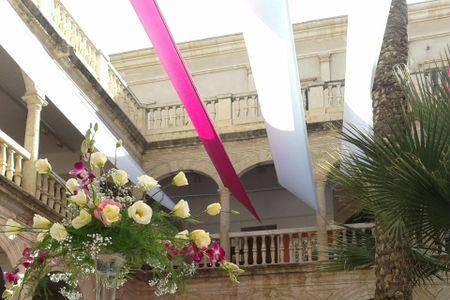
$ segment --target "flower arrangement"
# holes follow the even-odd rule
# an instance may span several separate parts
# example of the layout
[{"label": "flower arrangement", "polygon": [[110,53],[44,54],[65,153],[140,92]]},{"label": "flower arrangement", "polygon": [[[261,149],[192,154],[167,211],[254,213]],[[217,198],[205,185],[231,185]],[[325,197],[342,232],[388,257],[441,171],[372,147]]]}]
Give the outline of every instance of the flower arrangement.
[{"label": "flower arrangement", "polygon": [[[31,248],[26,248],[19,264],[10,272],[5,274],[7,288],[3,295],[3,299],[10,299],[25,292],[32,293],[42,279],[48,277],[52,281],[66,283],[59,293],[69,299],[82,299],[82,295],[77,289],[78,280],[98,273],[99,266],[104,255],[113,255],[120,260],[117,276],[103,278],[103,280],[112,280],[114,290],[122,285],[133,271],[140,270],[144,265],[153,275],[148,285],[155,286],[155,295],[173,293],[183,286],[184,279],[194,275],[204,257],[213,265],[219,265],[228,272],[232,281],[237,282],[237,275],[243,272],[237,265],[225,261],[224,249],[215,241],[211,241],[209,233],[201,229],[190,232],[186,230],[181,231],[175,224],[180,220],[192,220],[188,202],[181,200],[175,205],[172,211],[168,211],[152,198],[164,189],[154,178],[146,175],[140,176],[136,185],[130,183],[126,171],[114,169],[105,170],[107,159],[104,154],[95,151],[95,135],[98,127],[91,125],[81,146],[81,158],[69,173],[72,177],[65,183],[69,201],[68,216],[60,222],[53,223],[43,216],[35,215],[32,227],[26,227],[11,219],[3,226],[3,230],[11,239],[25,231],[37,233],[37,243]],[[37,173],[55,175],[47,159],[39,159],[36,164]],[[188,180],[183,172],[179,172],[172,180],[171,185],[176,186],[188,185]],[[217,215],[221,213],[220,203],[213,203],[204,210],[208,215]],[[65,272],[52,273],[57,269]],[[121,145],[120,141],[116,146],[116,151]],[[146,194],[156,191],[151,197]]]}]

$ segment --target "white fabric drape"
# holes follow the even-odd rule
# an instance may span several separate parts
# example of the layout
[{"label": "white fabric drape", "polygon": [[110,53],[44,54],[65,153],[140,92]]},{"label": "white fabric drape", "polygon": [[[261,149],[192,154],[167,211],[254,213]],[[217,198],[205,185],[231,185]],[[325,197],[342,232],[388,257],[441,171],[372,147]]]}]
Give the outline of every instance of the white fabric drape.
[{"label": "white fabric drape", "polygon": [[344,113],[344,125],[351,124],[359,129],[364,131],[369,129],[372,125],[372,99],[371,94],[375,72],[380,53],[390,7],[391,0],[352,0],[350,7],[351,8],[348,19],[345,90]]},{"label": "white fabric drape", "polygon": [[317,210],[317,200],[312,166],[310,156],[305,116],[301,94],[300,83],[294,40],[289,14],[288,0],[243,0],[241,4],[244,11],[244,36],[262,114],[264,118],[270,146],[279,183],[288,190],[311,207]]}]

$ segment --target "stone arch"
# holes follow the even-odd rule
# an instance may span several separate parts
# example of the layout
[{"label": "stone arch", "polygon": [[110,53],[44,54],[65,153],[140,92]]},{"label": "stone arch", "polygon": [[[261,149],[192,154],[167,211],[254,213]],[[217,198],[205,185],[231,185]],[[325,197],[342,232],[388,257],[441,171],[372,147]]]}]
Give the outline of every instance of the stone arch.
[{"label": "stone arch", "polygon": [[239,171],[237,171],[239,177],[240,177],[246,173],[257,167],[265,165],[274,164],[273,160],[267,160],[263,161],[260,161],[255,163],[252,161],[253,162],[248,162],[248,165],[242,164],[239,165]]},{"label": "stone arch", "polygon": [[167,162],[163,164],[159,164],[157,167],[146,170],[150,175],[159,180],[176,173],[180,171],[188,171],[201,174],[207,177],[212,178],[217,185],[220,186],[222,185],[220,178],[212,164],[207,164],[203,162],[198,162],[191,160],[176,160],[171,162]]},{"label": "stone arch", "polygon": [[26,244],[20,237],[13,241],[9,239],[6,235],[2,234],[0,234],[0,247],[3,252],[7,255],[10,265],[13,266],[18,263],[22,256],[23,249],[25,248]]}]

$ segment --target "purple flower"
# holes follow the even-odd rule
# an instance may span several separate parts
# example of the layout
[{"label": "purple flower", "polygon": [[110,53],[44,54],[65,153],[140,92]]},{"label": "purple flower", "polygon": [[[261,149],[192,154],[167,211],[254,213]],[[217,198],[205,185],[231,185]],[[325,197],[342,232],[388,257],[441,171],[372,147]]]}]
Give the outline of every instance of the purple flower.
[{"label": "purple flower", "polygon": [[203,256],[203,254],[201,251],[194,243],[190,242],[191,243],[186,244],[185,253],[186,256],[191,259],[195,262],[197,263],[200,262]]},{"label": "purple flower", "polygon": [[46,256],[45,252],[44,250],[40,250],[38,253],[38,257],[40,262],[43,263],[45,262]]},{"label": "purple flower", "polygon": [[217,241],[213,241],[209,249],[206,250],[206,252],[208,256],[211,263],[212,265],[216,264],[216,262],[221,262],[225,260],[225,252],[223,248],[221,247]]},{"label": "purple flower", "polygon": [[76,177],[80,186],[87,192],[88,190],[87,186],[92,182],[95,177],[91,172],[89,172],[82,161],[81,161],[74,164],[74,168],[69,172],[69,174]]},{"label": "purple flower", "polygon": [[19,281],[20,277],[19,276],[19,269],[17,268],[12,272],[5,272],[5,278],[6,282],[10,283],[14,283],[12,284],[17,285]]}]

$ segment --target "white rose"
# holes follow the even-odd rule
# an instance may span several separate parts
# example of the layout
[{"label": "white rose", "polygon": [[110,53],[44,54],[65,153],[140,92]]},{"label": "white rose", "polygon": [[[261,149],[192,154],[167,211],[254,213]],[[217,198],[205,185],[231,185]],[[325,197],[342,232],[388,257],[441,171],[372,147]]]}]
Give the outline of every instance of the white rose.
[{"label": "white rose", "polygon": [[208,205],[206,209],[206,213],[209,215],[213,216],[218,215],[221,211],[221,207],[220,203],[213,203],[209,205]]},{"label": "white rose", "polygon": [[42,242],[46,236],[47,234],[47,232],[41,232],[39,233],[38,233],[37,237],[37,241],[40,242]]},{"label": "white rose", "polygon": [[33,228],[38,229],[49,229],[52,225],[52,223],[46,218],[37,214],[35,214],[33,218]]},{"label": "white rose", "polygon": [[67,238],[68,234],[68,233],[66,229],[62,224],[58,223],[54,223],[50,229],[50,236],[54,239],[58,241],[63,241]]},{"label": "white rose", "polygon": [[188,240],[189,238],[189,232],[188,230],[184,230],[180,232],[175,235],[175,238],[178,239]]},{"label": "white rose", "polygon": [[147,175],[144,175],[137,177],[138,185],[144,192],[147,192],[155,188],[156,187],[160,187],[157,180],[154,179],[154,178]]},{"label": "white rose", "polygon": [[96,152],[91,155],[90,160],[91,164],[97,167],[97,168],[101,168],[104,167],[105,163],[106,163],[107,159],[106,155],[100,152]]},{"label": "white rose", "polygon": [[183,186],[184,186],[188,185],[188,181],[186,177],[184,172],[180,171],[172,180],[172,184],[178,187]]},{"label": "white rose", "polygon": [[85,193],[83,190],[79,190],[76,195],[74,195],[70,196],[69,201],[72,203],[74,203],[80,207],[82,207],[86,205],[87,203],[87,198]]},{"label": "white rose", "polygon": [[144,201],[138,201],[128,208],[128,213],[129,217],[133,219],[136,223],[145,225],[150,223],[152,216],[153,211],[151,207],[143,202]]},{"label": "white rose", "polygon": [[90,213],[87,210],[83,209],[82,209],[77,217],[74,218],[71,223],[72,225],[75,229],[79,229],[91,223],[92,219],[92,217]]},{"label": "white rose", "polygon": [[23,226],[14,220],[10,219],[8,219],[6,223],[5,229],[4,227],[5,232],[10,240],[14,240],[19,233],[23,230]]},{"label": "white rose", "polygon": [[35,164],[36,171],[40,174],[47,174],[51,172],[52,171],[52,167],[48,161],[48,159],[38,159]]},{"label": "white rose", "polygon": [[193,241],[197,247],[201,248],[208,247],[211,242],[211,239],[209,233],[204,231],[205,230],[198,229],[200,230],[195,230],[190,233],[190,237]]},{"label": "white rose", "polygon": [[181,199],[174,207],[172,211],[173,214],[178,217],[183,218],[188,218],[190,215],[190,209],[187,201]]},{"label": "white rose", "polygon": [[128,183],[129,179],[128,178],[128,174],[123,170],[115,170],[113,173],[112,177],[115,184],[119,186],[123,186]]},{"label": "white rose", "polygon": [[67,180],[66,185],[67,189],[72,193],[74,193],[79,187],[78,181],[74,178],[69,178],[71,179]]}]

